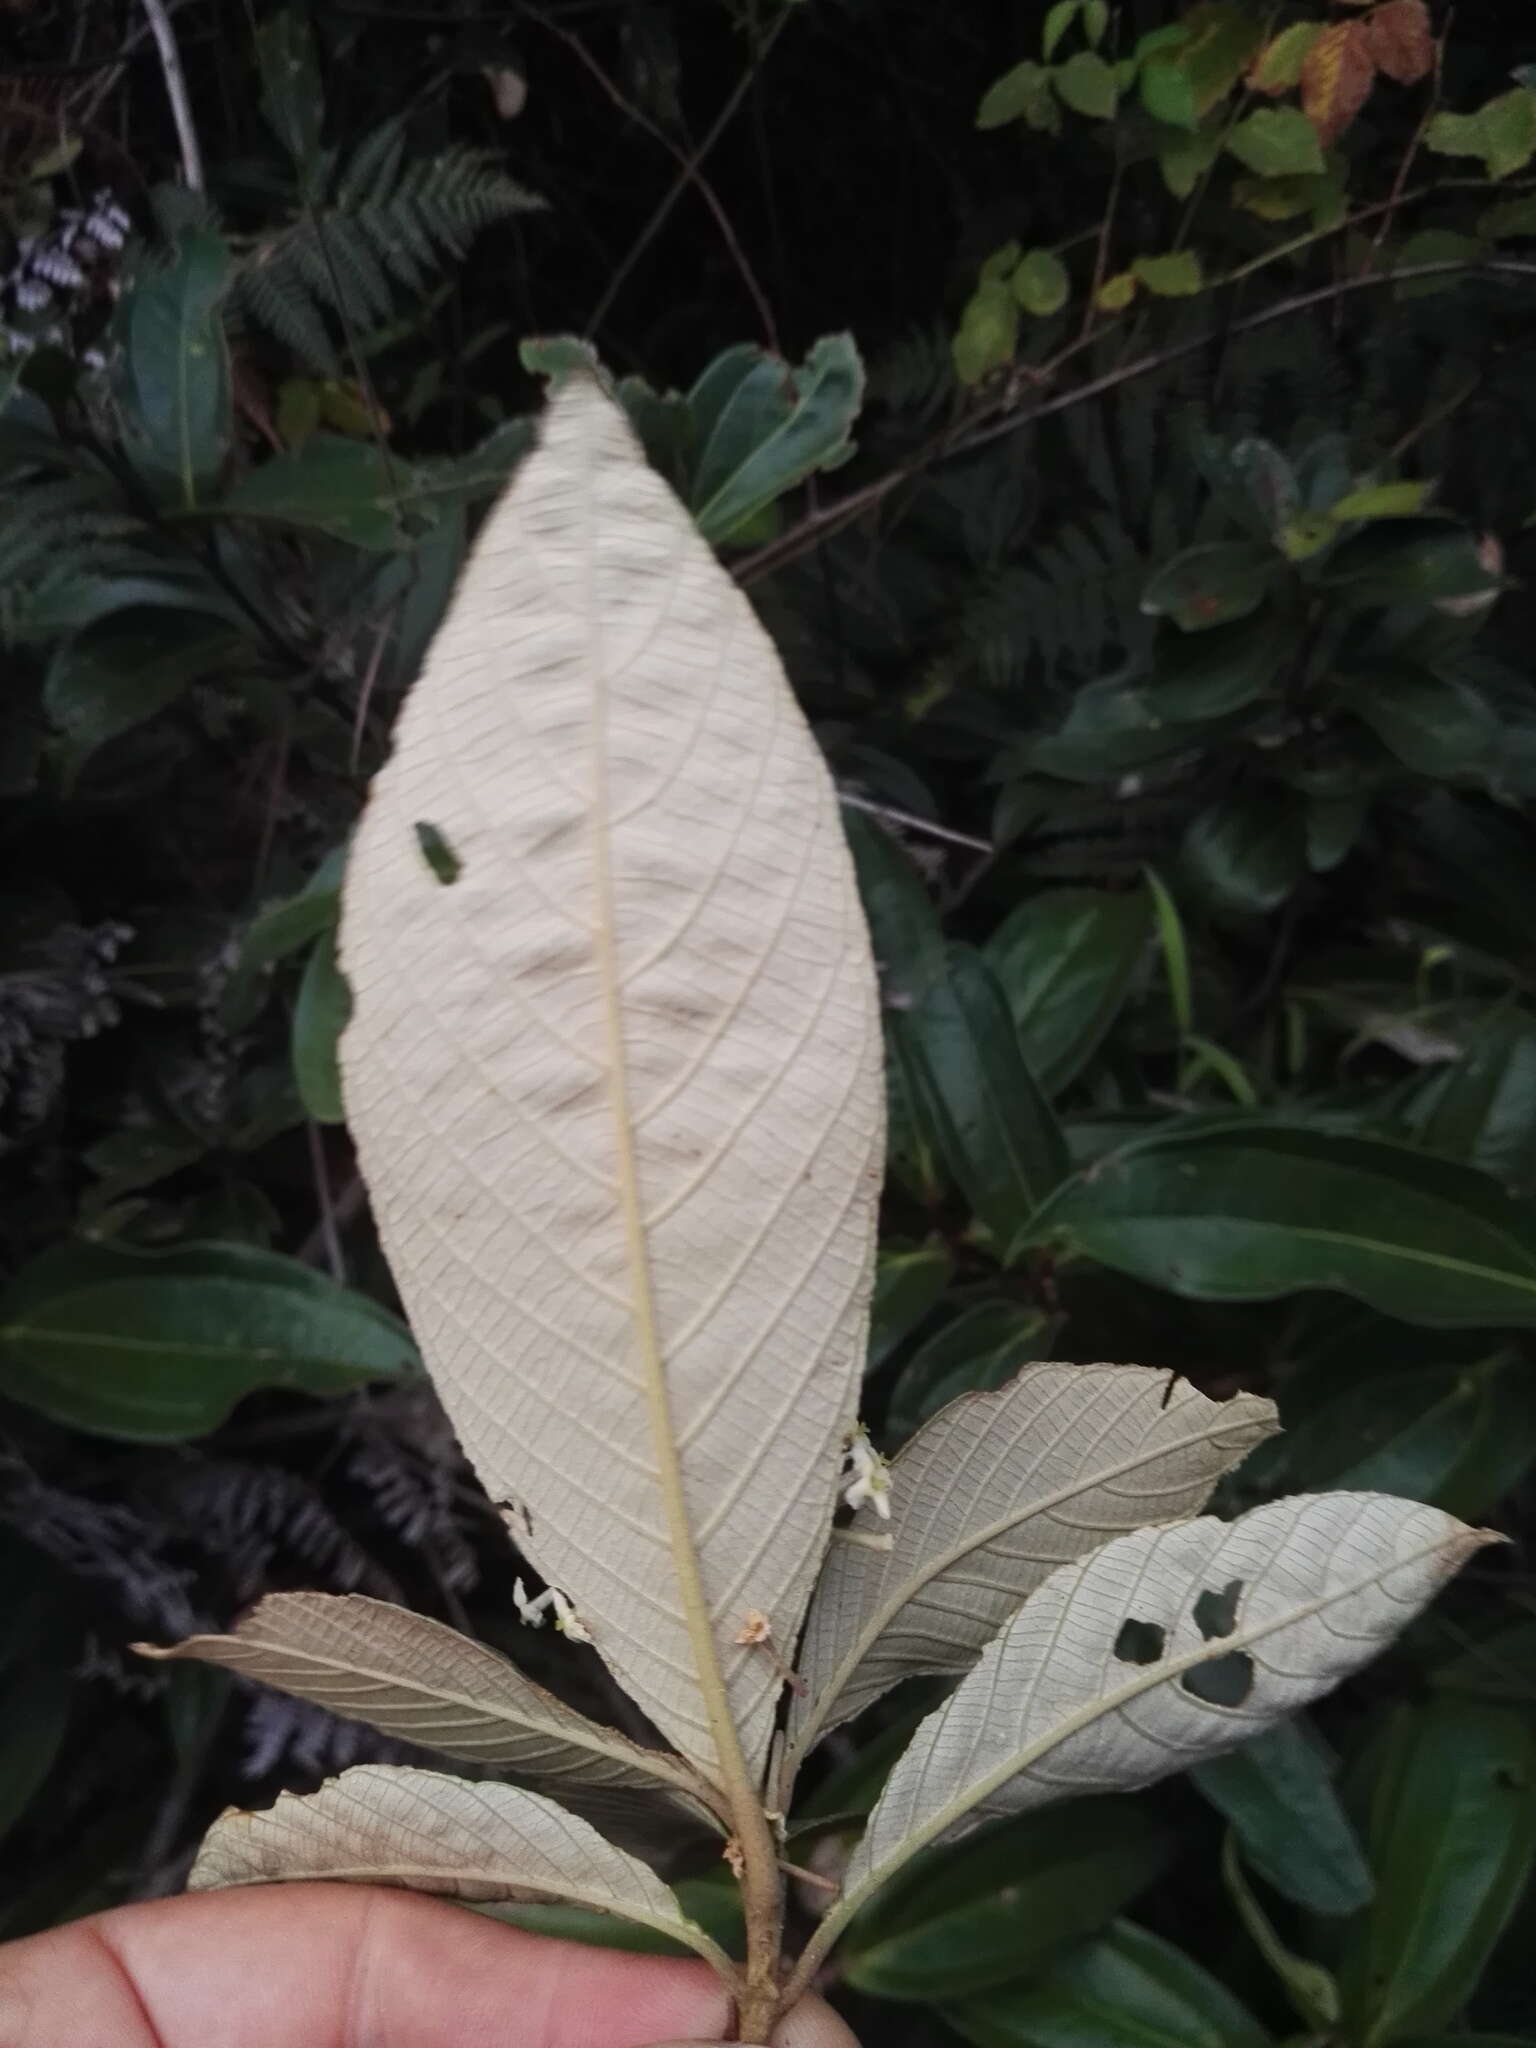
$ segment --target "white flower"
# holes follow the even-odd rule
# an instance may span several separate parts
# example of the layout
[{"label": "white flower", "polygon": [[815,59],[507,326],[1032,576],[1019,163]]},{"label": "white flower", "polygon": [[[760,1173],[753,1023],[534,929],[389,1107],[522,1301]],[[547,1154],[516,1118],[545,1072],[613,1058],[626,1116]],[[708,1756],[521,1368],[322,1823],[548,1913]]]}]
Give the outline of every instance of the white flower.
[{"label": "white flower", "polygon": [[855,1511],[869,1505],[882,1520],[891,1519],[889,1462],[874,1449],[864,1425],[860,1424],[855,1430],[844,1453],[842,1501]]},{"label": "white flower", "polygon": [[574,1642],[591,1643],[593,1638],[566,1596],[556,1588],[548,1588],[537,1596],[529,1597],[521,1577],[514,1580],[513,1602],[521,1621],[532,1628],[542,1627],[546,1612],[552,1612],[556,1629]]}]

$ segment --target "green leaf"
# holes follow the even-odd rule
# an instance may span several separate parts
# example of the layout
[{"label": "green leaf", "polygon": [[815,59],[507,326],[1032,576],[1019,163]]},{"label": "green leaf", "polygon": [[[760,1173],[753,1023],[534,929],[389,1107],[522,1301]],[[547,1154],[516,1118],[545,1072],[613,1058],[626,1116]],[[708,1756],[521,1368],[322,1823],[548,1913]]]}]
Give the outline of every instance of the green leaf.
[{"label": "green leaf", "polygon": [[1525,167],[1536,153],[1536,94],[1524,86],[1491,101],[1470,115],[1442,111],[1429,122],[1424,137],[1426,147],[1442,155],[1481,157],[1490,178],[1498,181]]},{"label": "green leaf", "polygon": [[1302,1128],[1235,1126],[1224,1131],[1157,1138],[1098,1162],[1092,1178],[1070,1181],[1036,1215],[1014,1249],[1052,1243],[1191,1299],[1258,1302],[1305,1289],[1345,1293],[1404,1321],[1445,1326],[1536,1325],[1536,1236],[1526,1211],[1480,1174],[1383,1141],[1334,1136]]},{"label": "green leaf", "polygon": [[60,646],[49,665],[43,693],[44,709],[63,735],[66,773],[71,780],[98,747],[156,716],[183,695],[192,683],[211,675],[227,676],[246,651],[228,627],[196,615],[128,607]]},{"label": "green leaf", "polygon": [[1220,1983],[1169,1942],[1123,1920],[1108,1933],[1060,1958],[1038,1983],[1018,1989],[997,1991],[946,2005],[943,2017],[967,2040],[982,2048],[1268,2048],[1270,2036]]},{"label": "green leaf", "polygon": [[1039,318],[1059,312],[1071,297],[1071,281],[1066,267],[1050,249],[1038,248],[1026,252],[1012,276],[1012,290],[1023,310]]},{"label": "green leaf", "polygon": [[1480,559],[1476,537],[1465,530],[1437,520],[1372,523],[1343,541],[1323,566],[1322,581],[1330,587],[1343,589],[1358,604],[1428,603],[1498,591],[1500,580]]},{"label": "green leaf", "polygon": [[687,500],[701,535],[720,546],[767,507],[812,475],[844,463],[854,451],[850,434],[863,400],[864,369],[852,336],[844,332],[818,339],[799,369],[756,347],[730,351],[726,363],[711,365],[688,395],[699,446]]},{"label": "green leaf", "polygon": [[1084,0],[1083,11],[1084,33],[1090,45],[1096,48],[1101,45],[1110,25],[1111,15],[1109,0]]},{"label": "green leaf", "polygon": [[1300,648],[1302,636],[1299,622],[1288,614],[1267,608],[1256,615],[1195,634],[1177,632],[1160,634],[1153,653],[1153,676],[1144,695],[1158,715],[1171,721],[1199,721],[1226,716],[1264,697]]},{"label": "green leaf", "polygon": [[1109,119],[1115,114],[1119,96],[1114,71],[1108,62],[1094,51],[1077,52],[1052,72],[1052,81],[1059,97],[1073,111],[1092,118]]},{"label": "green leaf", "polygon": [[247,472],[222,496],[220,514],[322,532],[368,550],[392,550],[401,544],[406,473],[374,445],[331,434],[315,434],[301,448],[274,457]]},{"label": "green leaf", "polygon": [[966,306],[952,344],[953,359],[957,375],[963,384],[972,385],[1012,361],[1018,337],[1019,307],[1011,287],[991,279],[981,284]]},{"label": "green leaf", "polygon": [[[1159,166],[1166,186],[1175,197],[1188,198],[1220,154],[1221,140],[1219,133],[1203,131],[1187,134],[1176,128],[1166,128],[1157,136],[1157,154]],[[1144,74],[1142,90],[1144,100],[1148,90]]]},{"label": "green leaf", "polygon": [[307,183],[318,161],[324,106],[316,49],[307,16],[297,8],[286,8],[259,24],[256,31],[257,59],[263,87],[261,106],[263,116]]},{"label": "green leaf", "polygon": [[1175,556],[1149,578],[1140,600],[1143,613],[1170,618],[1185,631],[1201,631],[1247,616],[1259,608],[1280,567],[1272,552],[1247,542],[1219,542],[1198,544]]},{"label": "green leaf", "polygon": [[298,1262],[234,1245],[189,1246],[167,1254],[134,1253],[102,1243],[66,1246],[23,1269],[0,1297],[0,1386],[13,1398],[75,1428],[138,1442],[175,1442],[206,1434],[247,1394],[262,1388],[289,1387],[320,1395],[341,1393],[375,1379],[399,1377],[416,1357],[406,1328],[365,1298],[342,1289]]},{"label": "green leaf", "polygon": [[208,230],[185,235],[166,264],[147,264],[135,280],[122,307],[123,351],[122,368],[126,445],[136,467],[147,480],[187,510],[204,501],[228,451],[232,428],[230,369],[220,310],[230,283],[230,254],[222,238]]},{"label": "green leaf", "polygon": [[1320,174],[1326,169],[1317,130],[1305,114],[1296,108],[1259,109],[1236,124],[1226,138],[1226,148],[1256,175],[1264,178]]},{"label": "green leaf", "polygon": [[1518,1195],[1529,1197],[1536,1189],[1536,1024],[1525,1012],[1505,1009],[1483,1019],[1461,1057],[1432,1078],[1418,1099],[1412,1121],[1418,1137],[1427,1147],[1480,1168]]},{"label": "green leaf", "polygon": [[1042,33],[1042,53],[1047,63],[1052,60],[1061,41],[1082,10],[1082,0],[1056,0],[1047,13]]},{"label": "green leaf", "polygon": [[854,1988],[880,1997],[928,2001],[962,1998],[1035,1973],[1065,1944],[1099,1932],[1157,1878],[1177,1853],[1177,1835],[1147,1802],[1121,1798],[1086,1798],[1029,1814],[921,1858],[891,1891],[854,1920],[844,1941],[845,1975]]},{"label": "green leaf", "polygon": [[991,130],[1021,119],[1032,128],[1053,134],[1060,131],[1060,114],[1050,87],[1050,73],[1039,63],[1027,61],[1016,66],[996,81],[983,97],[976,118],[977,129]]},{"label": "green leaf", "polygon": [[1300,83],[1304,61],[1311,48],[1323,31],[1324,24],[1319,21],[1302,21],[1285,28],[1265,46],[1253,68],[1251,82],[1256,90],[1269,94],[1279,94],[1295,89]]},{"label": "green leaf", "polygon": [[1226,98],[1253,60],[1263,40],[1263,29],[1242,6],[1231,4],[1231,0],[1204,0],[1185,17],[1186,24],[1193,32],[1180,51],[1180,60],[1193,82],[1197,111],[1203,117]]},{"label": "green leaf", "polygon": [[968,948],[954,947],[950,953],[948,974],[896,1023],[911,1052],[922,1098],[922,1109],[955,1182],[1000,1251],[1008,1245],[1034,1207],[1063,1179],[1069,1165],[1063,1135],[1023,1056],[1005,996],[982,957]]},{"label": "green leaf", "polygon": [[1433,1365],[1368,1374],[1346,1385],[1288,1429],[1286,1467],[1308,1488],[1380,1491],[1424,1501],[1466,1519],[1490,1512],[1536,1462],[1536,1387],[1525,1361],[1502,1355],[1469,1365]]},{"label": "green leaf", "polygon": [[1434,1687],[1470,1698],[1536,1706],[1536,1617],[1532,1617],[1481,1635],[1429,1673]]},{"label": "green leaf", "polygon": [[1411,516],[1424,511],[1435,487],[1432,481],[1398,480],[1364,486],[1349,493],[1331,506],[1329,515],[1335,522],[1364,521]]},{"label": "green leaf", "polygon": [[345,1120],[338,1056],[339,1040],[352,1011],[351,992],[337,960],[335,927],[320,936],[306,964],[295,1005],[290,1044],[295,1080],[306,1114],[318,1124],[342,1124]]},{"label": "green leaf", "polygon": [[1138,257],[1133,262],[1133,271],[1139,282],[1155,295],[1165,297],[1182,297],[1196,295],[1203,289],[1204,279],[1201,259],[1196,251],[1186,250],[1161,255]]},{"label": "green leaf", "polygon": [[1217,901],[1232,910],[1249,913],[1266,913],[1284,902],[1306,871],[1305,826],[1301,809],[1282,792],[1268,787],[1239,791],[1219,800],[1192,819],[1182,843],[1183,862]]},{"label": "green leaf", "polygon": [[1181,1036],[1187,1036],[1193,1029],[1193,1010],[1188,948],[1181,917],[1175,900],[1156,872],[1149,867],[1143,871],[1151,893],[1162,951],[1171,1008]]},{"label": "green leaf", "polygon": [[1479,693],[1451,678],[1402,668],[1370,677],[1341,692],[1342,699],[1401,762],[1423,775],[1441,779],[1491,770],[1496,764],[1502,730],[1499,718]]},{"label": "green leaf", "polygon": [[1398,1708],[1376,1755],[1364,1767],[1372,1781],[1368,1846],[1377,1881],[1376,1899],[1353,1933],[1338,1966],[1347,2019],[1362,2039],[1375,2043],[1446,2025],[1463,2007],[1524,1888],[1536,1849],[1536,1724],[1527,1713],[1443,1696],[1426,1705]]},{"label": "green leaf", "polygon": [[871,1312],[866,1371],[875,1372],[937,1305],[943,1297],[953,1272],[953,1260],[943,1245],[931,1244],[912,1250],[885,1250],[878,1256]]},{"label": "green leaf", "polygon": [[246,930],[238,956],[220,1004],[221,1017],[229,1024],[237,1027],[248,1023],[257,1009],[261,978],[267,969],[310,944],[337,923],[346,849],[339,846],[326,855],[304,887],[294,895],[267,905],[253,918]]},{"label": "green leaf", "polygon": [[1026,1062],[1047,1096],[1056,1097],[1090,1063],[1121,1010],[1151,937],[1152,904],[1145,892],[1115,893],[1089,889],[1047,890],[1015,908],[986,946],[986,957],[1008,1001]]},{"label": "green leaf", "polygon": [[1039,1311],[1011,1301],[987,1301],[974,1304],[925,1342],[902,1370],[893,1389],[888,1412],[888,1433],[898,1442],[911,1435],[920,1424],[962,1394],[994,1391],[1014,1376],[1020,1366],[1039,1356],[1039,1347],[1047,1328],[1046,1318]]},{"label": "green leaf", "polygon": [[1392,267],[1394,272],[1407,272],[1421,266],[1454,264],[1460,268],[1438,276],[1406,277],[1394,287],[1394,296],[1400,300],[1420,298],[1455,290],[1465,281],[1462,272],[1484,259],[1489,252],[1478,238],[1443,228],[1429,228],[1410,236],[1393,252]]},{"label": "green leaf", "polygon": [[1095,297],[1095,305],[1101,310],[1108,313],[1118,313],[1127,309],[1134,300],[1137,292],[1137,279],[1132,271],[1124,271],[1109,277],[1100,287]]},{"label": "green leaf", "polygon": [[1372,1897],[1372,1877],[1362,1849],[1333,1784],[1331,1766],[1320,1740],[1304,1719],[1281,1724],[1227,1754],[1195,1766],[1189,1776],[1202,1795],[1232,1823],[1249,1866],[1284,1897],[1309,1910],[1328,1915],[1345,1915],[1361,1909]]},{"label": "green leaf", "polygon": [[846,806],[842,814],[886,1002],[899,1010],[907,1010],[947,975],[947,954],[941,926],[926,885],[906,849],[872,817]]},{"label": "green leaf", "polygon": [[[1143,107],[1154,119],[1176,129],[1192,133],[1199,129],[1200,117],[1194,81],[1176,53],[1163,53],[1146,61],[1140,70],[1139,87]],[[1202,170],[1213,161],[1220,143],[1206,153]]]}]

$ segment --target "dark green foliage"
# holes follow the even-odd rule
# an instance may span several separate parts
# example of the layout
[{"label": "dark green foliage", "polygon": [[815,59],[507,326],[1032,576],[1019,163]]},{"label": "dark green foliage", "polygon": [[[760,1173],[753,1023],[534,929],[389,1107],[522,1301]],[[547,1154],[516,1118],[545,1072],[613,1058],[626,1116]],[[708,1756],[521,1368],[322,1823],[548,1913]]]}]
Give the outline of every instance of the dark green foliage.
[{"label": "dark green foliage", "polygon": [[[839,781],[886,1000],[892,1141],[865,1410],[882,1448],[1033,1358],[1122,1359],[1276,1397],[1287,1429],[1228,1482],[1218,1509],[1330,1486],[1387,1488],[1506,1533],[1387,1660],[1309,1718],[1145,1798],[1062,1806],[935,1852],[860,1924],[841,1994],[869,2040],[1114,2048],[1529,2041],[1536,1430],[1536,686],[1531,677],[1536,290],[1518,269],[1390,282],[1396,263],[1526,258],[1536,223],[1517,167],[1491,192],[1443,183],[1518,155],[1528,113],[1504,10],[1458,8],[1440,89],[1459,126],[1429,129],[1399,210],[1383,211],[1432,89],[1383,77],[1318,169],[1295,83],[1256,103],[1242,79],[1274,10],[1229,0],[1120,9],[819,0],[773,9],[602,1],[518,19],[355,8],[179,9],[208,179],[189,195],[155,67],[135,61],[89,109],[122,24],[106,6],[16,14],[22,64],[66,69],[0,161],[5,353],[0,359],[1,832],[0,1563],[21,1594],[0,1635],[0,1833],[20,1884],[0,1901],[6,1935],[172,1882],[212,1813],[386,1748],[367,1732],[201,1672],[137,1667],[126,1646],[218,1626],[274,1585],[400,1597],[514,1647],[507,1540],[410,1364],[345,1134],[334,1047],[348,1007],[333,940],[346,838],[481,513],[529,443],[541,378],[598,361],[646,446],[760,606]],[[834,1874],[903,1736],[943,1689],[920,1683],[836,1737],[790,1824],[794,1860]],[[719,1912],[713,1864],[681,1869],[690,1910]],[[1202,1678],[1238,1714],[1249,1677],[1238,1657]],[[423,819],[420,857],[451,887],[459,857]],[[604,1682],[558,1661],[551,1675],[600,1713]],[[711,151],[699,148],[748,65],[757,78]],[[29,290],[71,236],[80,281]],[[1278,24],[1367,19],[1296,2]],[[118,132],[152,187],[124,186]]]}]

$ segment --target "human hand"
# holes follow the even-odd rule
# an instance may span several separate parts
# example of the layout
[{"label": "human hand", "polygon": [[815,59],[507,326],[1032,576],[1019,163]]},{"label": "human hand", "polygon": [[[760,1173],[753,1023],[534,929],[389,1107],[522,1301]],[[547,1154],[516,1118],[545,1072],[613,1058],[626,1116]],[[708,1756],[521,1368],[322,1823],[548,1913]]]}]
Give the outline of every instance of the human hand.
[{"label": "human hand", "polygon": [[[706,1965],[583,1947],[522,1932],[418,1894],[342,1885],[298,1884],[203,1894],[126,1907],[0,1948],[0,2048],[645,2048],[645,2044],[719,2041],[729,2022],[729,1999]],[[775,2032],[775,2048],[856,2048],[846,2028],[820,2000],[807,2000]]]}]

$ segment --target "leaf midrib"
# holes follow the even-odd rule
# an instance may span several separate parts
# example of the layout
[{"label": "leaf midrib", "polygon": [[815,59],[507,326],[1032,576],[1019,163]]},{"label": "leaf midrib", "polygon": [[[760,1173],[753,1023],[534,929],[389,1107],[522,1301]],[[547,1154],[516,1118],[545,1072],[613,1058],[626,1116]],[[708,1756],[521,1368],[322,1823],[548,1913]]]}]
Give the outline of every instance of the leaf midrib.
[{"label": "leaf midrib", "polygon": [[[841,1661],[816,1705],[829,1711],[893,1619],[927,1585],[965,1557],[1029,1521],[1099,1486],[1135,1471],[1174,1451],[1214,1440],[1234,1428],[1230,1421],[1216,1424],[1198,1434],[1144,1452],[1036,1500],[1020,1513],[1001,1517],[964,1543],[957,1543],[935,1557],[877,1609],[847,1655]],[[824,1713],[811,1718],[796,1750],[802,1756],[816,1738],[825,1722]]]},{"label": "leaf midrib", "polygon": [[[823,1923],[827,1944],[871,1893],[888,1879],[893,1870],[929,1845],[951,1825],[1072,1736],[1134,1699],[1171,1682],[1199,1665],[1246,1649],[1287,1627],[1295,1626],[1372,1587],[1385,1578],[1466,1543],[1464,1535],[1441,1538],[1285,1612],[1272,1620],[1216,1639],[1178,1657],[1163,1660],[1109,1694],[1099,1694],[1033,1742],[1013,1752],[1003,1763],[974,1781],[897,1844],[885,1862],[873,1867],[860,1883],[838,1900]],[[1498,1540],[1482,1534],[1478,1541]]]}]

